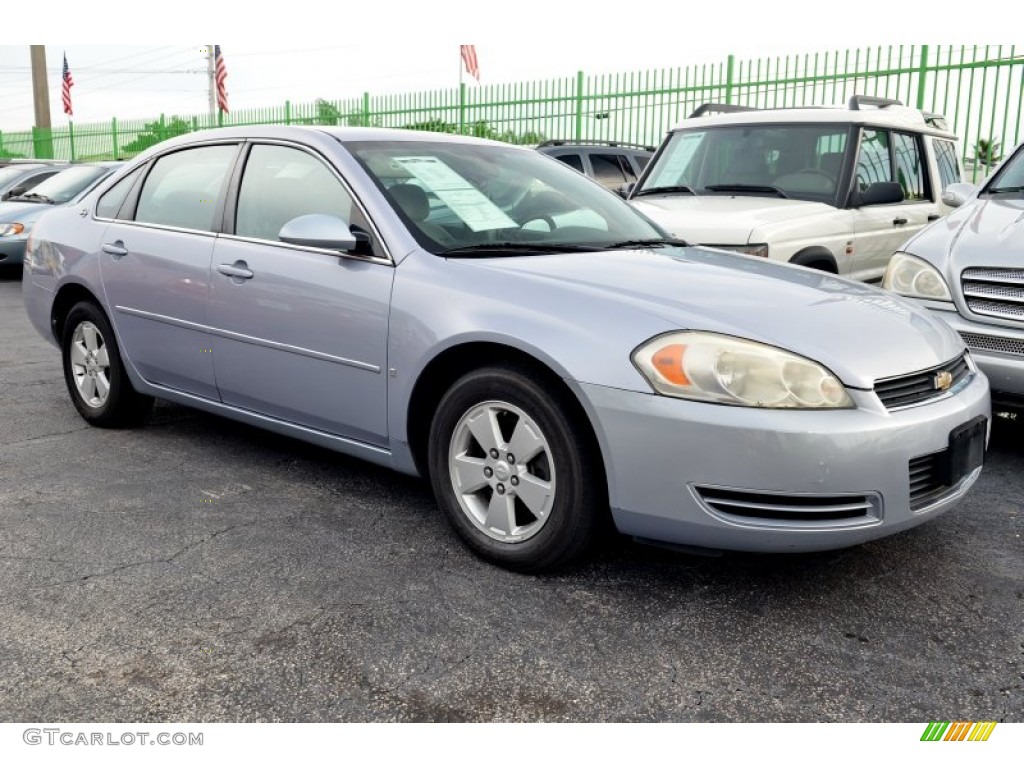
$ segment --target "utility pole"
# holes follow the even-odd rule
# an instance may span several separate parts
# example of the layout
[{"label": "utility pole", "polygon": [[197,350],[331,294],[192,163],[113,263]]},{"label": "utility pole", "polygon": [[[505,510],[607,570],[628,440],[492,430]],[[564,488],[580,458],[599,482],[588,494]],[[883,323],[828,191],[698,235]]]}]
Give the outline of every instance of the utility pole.
[{"label": "utility pole", "polygon": [[216,95],[216,79],[214,49],[214,44],[207,45],[207,65],[208,87],[209,111],[212,127],[215,122],[217,104]]},{"label": "utility pole", "polygon": [[37,158],[53,158],[53,149],[45,51],[45,45],[30,45],[30,54],[35,118],[34,141],[34,153]]}]

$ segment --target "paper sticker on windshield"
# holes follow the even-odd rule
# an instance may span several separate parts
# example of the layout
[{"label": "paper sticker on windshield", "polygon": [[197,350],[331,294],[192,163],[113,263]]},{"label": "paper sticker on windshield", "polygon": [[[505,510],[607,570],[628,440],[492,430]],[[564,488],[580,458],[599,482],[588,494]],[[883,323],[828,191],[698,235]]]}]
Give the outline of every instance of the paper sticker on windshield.
[{"label": "paper sticker on windshield", "polygon": [[397,157],[393,160],[419,181],[442,201],[474,232],[496,229],[514,228],[520,226],[467,180],[438,158],[429,156],[415,156],[413,157]]},{"label": "paper sticker on windshield", "polygon": [[705,136],[703,132],[693,133],[677,134],[665,158],[660,162],[657,175],[646,187],[669,186],[685,184],[684,174]]}]

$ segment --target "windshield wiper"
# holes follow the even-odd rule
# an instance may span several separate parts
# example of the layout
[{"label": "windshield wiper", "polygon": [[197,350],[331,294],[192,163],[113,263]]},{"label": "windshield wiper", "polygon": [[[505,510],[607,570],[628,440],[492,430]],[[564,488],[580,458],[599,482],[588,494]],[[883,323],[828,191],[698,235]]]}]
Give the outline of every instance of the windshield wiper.
[{"label": "windshield wiper", "polygon": [[482,243],[458,247],[440,251],[438,255],[446,257],[466,257],[500,255],[590,252],[599,250],[604,246],[596,245],[541,243],[496,242],[498,243]]},{"label": "windshield wiper", "polygon": [[985,191],[989,193],[997,194],[998,193],[1007,193],[1020,192],[1024,191],[1024,186],[1009,186],[1007,187],[1001,187],[991,188]]},{"label": "windshield wiper", "polygon": [[28,192],[11,199],[15,201],[30,201],[28,202],[36,201],[49,204],[53,204],[54,202],[50,197],[34,192]]},{"label": "windshield wiper", "polygon": [[774,194],[779,197],[788,199],[788,195],[781,189],[775,186],[767,185],[735,184],[717,184],[715,185],[707,185],[705,189],[715,192],[765,192]]},{"label": "windshield wiper", "polygon": [[646,188],[636,193],[635,197],[651,194],[678,192],[682,192],[696,196],[696,192],[690,185],[673,185],[671,186],[666,186]]},{"label": "windshield wiper", "polygon": [[668,246],[678,246],[685,247],[690,245],[683,240],[671,238],[651,238],[647,239],[642,239],[628,240],[610,244],[603,247],[608,250],[639,248],[654,248]]}]

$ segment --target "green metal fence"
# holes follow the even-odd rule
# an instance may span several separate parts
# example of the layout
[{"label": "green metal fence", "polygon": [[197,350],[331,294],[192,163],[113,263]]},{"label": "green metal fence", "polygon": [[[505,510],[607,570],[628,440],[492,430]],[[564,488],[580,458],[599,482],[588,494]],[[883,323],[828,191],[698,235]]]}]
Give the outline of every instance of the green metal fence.
[{"label": "green metal fence", "polygon": [[[239,111],[226,115],[165,115],[149,120],[112,120],[108,123],[0,134],[0,156],[53,157],[73,160],[127,158],[165,138],[217,125],[292,124],[403,127],[477,135],[530,145],[546,139],[595,139],[657,144],[665,133],[703,102],[721,102],[766,108],[842,104],[854,93],[895,98],[908,105],[944,115],[961,140],[961,155],[969,178],[981,175],[988,164],[1020,141],[1024,84],[1024,54],[1017,54],[1015,46],[922,46],[881,47],[757,59],[729,56],[723,62],[679,68],[589,76],[580,71],[575,77],[388,95],[363,94],[353,98]],[[990,149],[988,157],[974,158],[979,139]]]}]

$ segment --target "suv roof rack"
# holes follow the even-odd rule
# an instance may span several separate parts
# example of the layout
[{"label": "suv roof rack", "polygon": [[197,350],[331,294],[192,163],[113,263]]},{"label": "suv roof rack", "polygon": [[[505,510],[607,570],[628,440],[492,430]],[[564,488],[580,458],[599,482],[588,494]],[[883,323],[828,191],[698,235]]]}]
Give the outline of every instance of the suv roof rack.
[{"label": "suv roof rack", "polygon": [[862,95],[853,95],[848,102],[848,108],[851,110],[860,110],[862,106],[875,106],[881,108],[885,108],[891,106],[904,106],[902,102],[898,100],[881,97]]},{"label": "suv roof rack", "polygon": [[577,145],[598,146],[619,147],[637,149],[654,152],[658,147],[629,142],[590,139],[568,140],[555,139],[545,141],[537,145],[537,147],[554,146],[566,146]]},{"label": "suv roof rack", "polygon": [[751,111],[756,111],[758,108],[739,105],[716,103],[706,103],[701,105],[690,114],[689,118],[699,117],[711,113],[733,113]]}]

